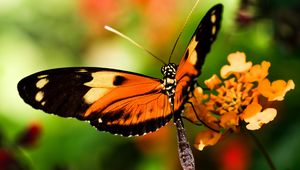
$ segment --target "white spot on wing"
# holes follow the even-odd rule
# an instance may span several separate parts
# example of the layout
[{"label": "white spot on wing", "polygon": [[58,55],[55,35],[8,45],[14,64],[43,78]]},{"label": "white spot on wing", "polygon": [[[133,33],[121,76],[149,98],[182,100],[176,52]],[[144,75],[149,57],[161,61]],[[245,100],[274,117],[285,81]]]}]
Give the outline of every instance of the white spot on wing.
[{"label": "white spot on wing", "polygon": [[212,28],[212,34],[213,36],[216,32],[216,28],[215,24]]},{"label": "white spot on wing", "polygon": [[39,102],[43,99],[44,95],[45,94],[41,91],[40,91],[36,94],[35,99],[38,103]]},{"label": "white spot on wing", "polygon": [[102,123],[103,122],[101,118],[99,118],[98,121],[98,123]]},{"label": "white spot on wing", "polygon": [[48,75],[40,75],[36,78],[40,79],[48,77]]},{"label": "white spot on wing", "polygon": [[83,97],[85,102],[88,104],[92,104],[93,103],[106,94],[111,90],[104,88],[91,88]]},{"label": "white spot on wing", "polygon": [[83,72],[81,73],[87,72],[89,72],[85,69],[80,69],[76,71],[79,72]]},{"label": "white spot on wing", "polygon": [[36,83],[36,87],[40,89],[44,87],[49,81],[47,78],[43,78],[41,79]]},{"label": "white spot on wing", "polygon": [[214,15],[216,11],[217,10],[214,10],[210,13]]},{"label": "white spot on wing", "polygon": [[43,106],[47,103],[44,101],[40,104]]},{"label": "white spot on wing", "polygon": [[216,22],[216,15],[214,14],[212,15],[211,16],[211,22],[214,23]]},{"label": "white spot on wing", "polygon": [[111,72],[105,71],[98,71],[100,72],[96,72],[92,73],[92,75],[93,79],[89,82],[83,84],[90,87],[112,87],[114,86],[113,83],[114,80],[117,75],[117,74]]}]

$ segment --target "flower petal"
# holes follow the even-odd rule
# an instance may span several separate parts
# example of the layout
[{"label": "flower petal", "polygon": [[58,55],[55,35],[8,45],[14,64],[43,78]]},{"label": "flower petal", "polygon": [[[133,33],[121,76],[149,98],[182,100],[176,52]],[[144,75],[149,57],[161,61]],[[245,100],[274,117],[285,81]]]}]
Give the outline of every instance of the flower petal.
[{"label": "flower petal", "polygon": [[239,121],[237,114],[238,113],[232,112],[226,112],[228,113],[224,113],[221,117],[220,120],[220,124],[223,128],[227,128],[227,129],[238,125],[238,121]]},{"label": "flower petal", "polygon": [[211,145],[211,146],[217,143],[221,137],[222,135],[221,133],[217,133],[211,130],[207,129],[207,130],[202,131],[196,136],[195,141],[194,147],[199,150],[201,151],[203,150],[205,146]]},{"label": "flower petal", "polygon": [[248,105],[241,115],[241,118],[244,119],[244,120],[254,116],[261,111],[262,107],[261,105],[256,102],[253,102],[249,105]]},{"label": "flower petal", "polygon": [[204,81],[206,82],[204,82],[207,87],[212,90],[216,88],[220,83],[221,85],[221,80],[219,78],[215,73],[212,77],[207,80]]},{"label": "flower petal", "polygon": [[270,62],[264,61],[260,64],[262,65],[257,64],[250,68],[250,71],[246,73],[245,77],[245,81],[248,82],[260,81],[264,79],[268,74],[268,70],[271,65]]},{"label": "flower petal", "polygon": [[197,86],[194,90],[194,94],[197,100],[201,101],[201,99],[202,101],[204,96],[203,93],[203,89],[201,87]]},{"label": "flower petal", "polygon": [[286,93],[290,90],[295,88],[295,84],[294,84],[293,80],[289,80],[287,83],[283,80],[277,80],[271,83],[270,82],[268,79],[264,79],[261,83],[259,83],[258,89],[259,91],[263,96],[267,97],[269,101],[281,101],[283,100]]},{"label": "flower petal", "polygon": [[276,116],[277,114],[277,110],[273,108],[268,108],[260,112],[253,116],[246,119],[245,120],[248,124],[246,126],[247,129],[251,130],[255,130],[259,129],[262,125],[268,123],[273,120]]},{"label": "flower petal", "polygon": [[229,54],[228,59],[228,63],[229,61],[230,65],[226,65],[222,67],[220,73],[222,78],[226,78],[231,74],[235,72],[241,73],[242,72],[248,71],[252,65],[252,62],[246,62],[246,56],[245,54],[240,52],[236,52],[236,53]]}]

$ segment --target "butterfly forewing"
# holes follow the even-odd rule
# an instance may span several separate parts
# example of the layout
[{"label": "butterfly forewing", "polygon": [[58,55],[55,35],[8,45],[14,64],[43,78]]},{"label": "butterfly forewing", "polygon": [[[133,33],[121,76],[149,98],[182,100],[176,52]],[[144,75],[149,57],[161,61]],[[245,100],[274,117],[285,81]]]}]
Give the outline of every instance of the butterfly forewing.
[{"label": "butterfly forewing", "polygon": [[54,113],[60,116],[67,117],[76,117],[83,120],[83,114],[89,106],[90,104],[85,101],[83,97],[91,88],[83,84],[92,80],[93,80],[91,73],[97,71],[97,69],[90,68],[89,71],[79,68],[62,68],[60,69],[56,69],[48,70],[36,73],[29,76],[21,80],[18,84],[18,90],[20,95],[26,103],[37,109],[40,109],[48,113]]},{"label": "butterfly forewing", "polygon": [[207,54],[210,50],[212,44],[216,38],[218,32],[220,28],[223,6],[220,4],[216,5],[208,11],[199,24],[192,37],[180,62],[176,75],[177,84],[176,89],[175,98],[174,103],[175,101],[175,110],[180,108],[187,98],[190,91],[192,91],[193,87],[196,82],[198,77],[201,73],[201,69]]},{"label": "butterfly forewing", "polygon": [[160,80],[142,75],[123,71],[101,68],[62,68],[39,72],[29,76],[21,80],[18,85],[19,94],[25,102],[37,109],[40,109],[48,113],[52,113],[64,117],[75,117],[82,120],[89,120],[91,124],[101,130],[108,131],[112,133],[124,135],[141,135],[153,131],[166,124],[171,118],[170,104],[168,102],[168,98],[162,91]]}]

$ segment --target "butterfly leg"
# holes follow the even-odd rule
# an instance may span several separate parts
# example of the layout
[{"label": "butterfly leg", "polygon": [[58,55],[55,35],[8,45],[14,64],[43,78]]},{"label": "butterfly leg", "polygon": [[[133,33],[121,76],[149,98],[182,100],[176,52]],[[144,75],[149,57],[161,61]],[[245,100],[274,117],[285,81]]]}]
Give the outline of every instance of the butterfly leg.
[{"label": "butterfly leg", "polygon": [[[189,101],[188,100],[187,104],[190,104],[192,108],[194,113],[195,113],[196,118],[200,121],[198,122],[201,122],[201,124],[198,124],[196,125],[201,125],[202,124],[203,125],[210,129],[211,130],[215,132],[219,133],[220,131],[212,127],[205,123],[205,121],[201,120],[198,115],[195,108],[193,103]],[[186,117],[182,117],[189,121],[193,123],[194,123],[194,122]]]}]

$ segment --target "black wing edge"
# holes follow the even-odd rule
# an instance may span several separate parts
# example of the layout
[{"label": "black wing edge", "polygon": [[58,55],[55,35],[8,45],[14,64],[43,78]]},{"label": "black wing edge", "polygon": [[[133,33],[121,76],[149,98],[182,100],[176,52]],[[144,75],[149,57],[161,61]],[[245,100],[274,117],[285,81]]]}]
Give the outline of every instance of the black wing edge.
[{"label": "black wing edge", "polygon": [[117,135],[119,135],[127,137],[136,136],[140,136],[157,131],[160,128],[166,125],[172,119],[173,115],[174,114],[171,114],[166,117],[161,117],[154,119],[146,120],[148,121],[137,123],[139,124],[125,126],[123,125],[108,125],[104,123],[105,121],[102,117],[103,122],[101,123],[100,124],[98,119],[92,120],[90,120],[90,124],[96,128],[100,131],[103,131],[111,133]]}]

